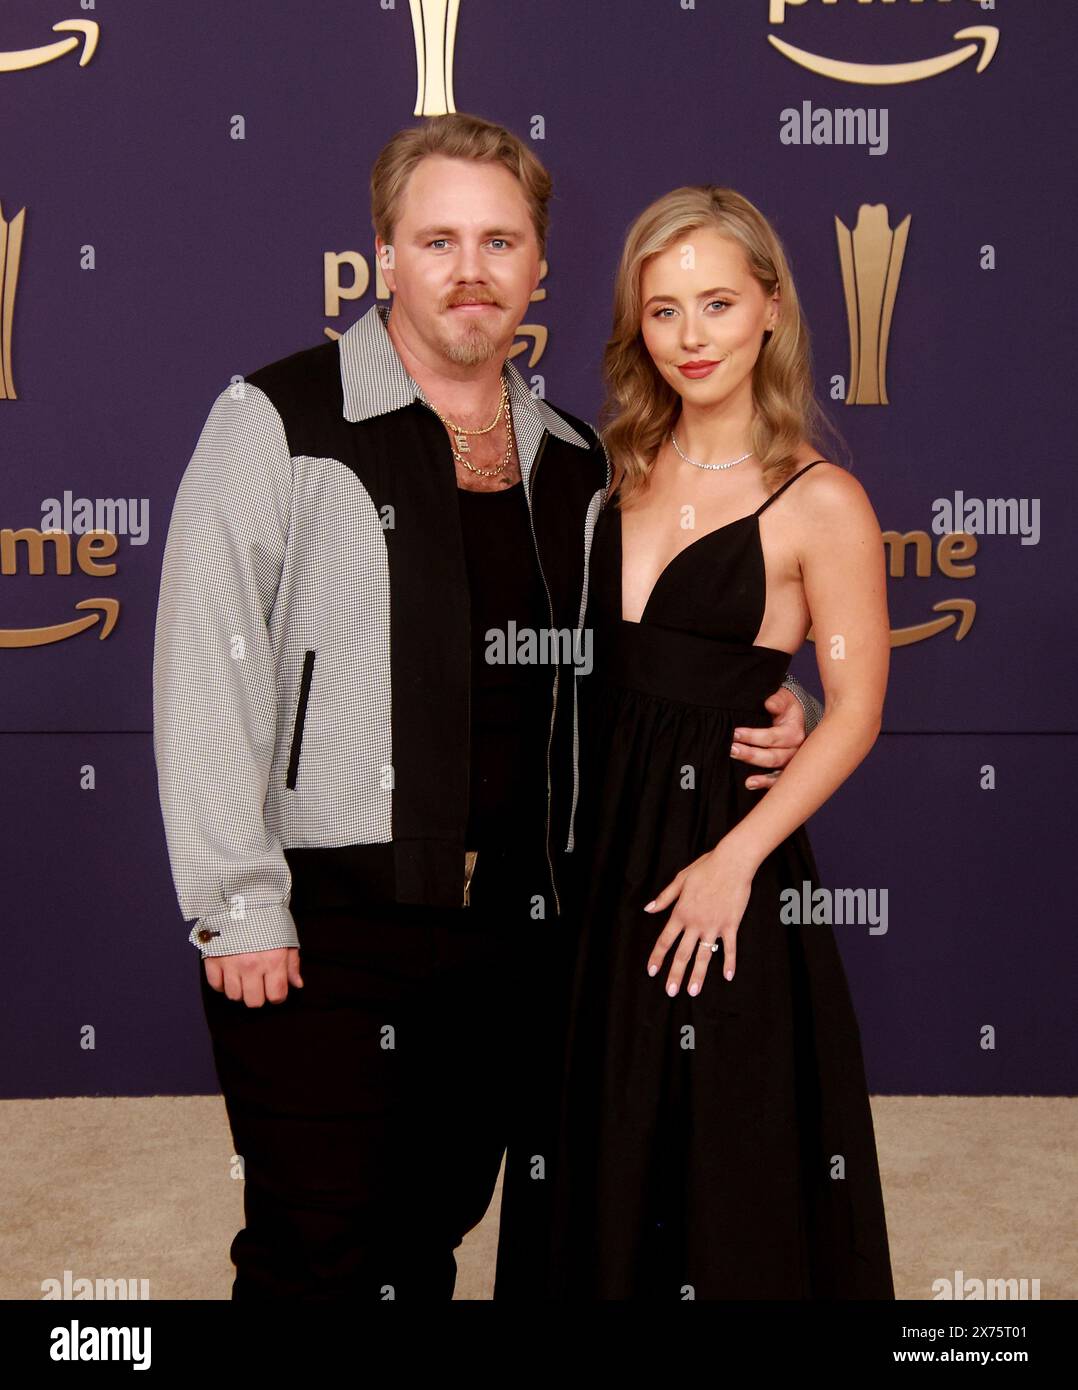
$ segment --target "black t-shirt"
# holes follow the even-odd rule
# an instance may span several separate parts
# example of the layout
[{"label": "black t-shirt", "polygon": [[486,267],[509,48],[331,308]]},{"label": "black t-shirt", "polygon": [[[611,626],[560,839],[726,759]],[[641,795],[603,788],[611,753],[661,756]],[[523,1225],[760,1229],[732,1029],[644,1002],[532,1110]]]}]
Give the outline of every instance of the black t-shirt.
[{"label": "black t-shirt", "polygon": [[[520,846],[527,838],[541,845],[546,823],[546,755],[549,732],[554,671],[549,662],[505,660],[520,651],[519,638],[525,628],[537,633],[550,627],[548,602],[537,559],[522,482],[495,492],[472,492],[458,487],[459,507],[470,591],[472,666],[471,709],[470,803],[467,848]],[[500,633],[501,649],[486,634],[493,629]]]}]

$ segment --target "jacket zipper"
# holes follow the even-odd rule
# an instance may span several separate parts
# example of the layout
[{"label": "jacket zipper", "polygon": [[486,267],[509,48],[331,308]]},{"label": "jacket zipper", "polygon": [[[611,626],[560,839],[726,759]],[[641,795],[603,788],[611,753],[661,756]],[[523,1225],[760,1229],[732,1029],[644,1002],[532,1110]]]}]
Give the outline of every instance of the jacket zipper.
[{"label": "jacket zipper", "polygon": [[[550,851],[551,805],[552,798],[550,757],[555,724],[560,677],[560,668],[555,663],[552,713],[546,753],[547,801],[545,848],[552,890],[554,895],[556,913],[560,916],[560,903]],[[549,588],[542,565],[534,524],[532,502],[538,465],[543,455],[549,435],[545,432],[538,453],[533,463],[527,495],[529,518],[538,567],[547,597],[551,635],[554,629],[554,612]]]},{"label": "jacket zipper", "polygon": [[[584,573],[578,629],[583,635],[590,583],[590,561],[594,538],[594,534],[605,505],[613,474],[610,458],[601,434],[597,433],[597,438],[602,448],[606,467],[603,494],[590,537],[586,541],[584,559]],[[573,689],[573,768],[574,772],[573,791],[566,852],[573,852],[575,845],[575,815],[578,803],[579,786],[578,690],[576,673],[574,670]]]}]

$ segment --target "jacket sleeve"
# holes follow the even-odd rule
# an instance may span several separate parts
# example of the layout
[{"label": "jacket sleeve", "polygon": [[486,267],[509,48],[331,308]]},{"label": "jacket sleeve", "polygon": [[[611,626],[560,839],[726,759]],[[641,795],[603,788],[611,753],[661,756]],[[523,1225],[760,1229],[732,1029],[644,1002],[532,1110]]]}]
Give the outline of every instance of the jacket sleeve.
[{"label": "jacket sleeve", "polygon": [[788,676],[782,681],[782,686],[788,689],[797,699],[802,706],[804,712],[806,737],[812,732],[819,722],[823,714],[823,706],[802,686],[792,676]]},{"label": "jacket sleeve", "polygon": [[160,800],[173,879],[183,918],[197,918],[188,938],[204,957],[300,945],[289,906],[291,874],[279,840],[266,828],[264,806],[276,741],[277,711],[276,667],[268,627],[280,581],[291,512],[292,465],[281,417],[265,393],[241,380],[217,396],[180,483],[166,540],[155,629],[153,672],[153,737]]}]

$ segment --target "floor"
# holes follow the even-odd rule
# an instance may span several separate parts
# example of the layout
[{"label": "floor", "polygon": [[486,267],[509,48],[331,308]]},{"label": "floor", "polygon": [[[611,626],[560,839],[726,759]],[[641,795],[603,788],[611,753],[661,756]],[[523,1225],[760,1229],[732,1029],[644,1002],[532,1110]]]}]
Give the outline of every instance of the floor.
[{"label": "floor", "polygon": [[[70,1277],[146,1279],[153,1299],[229,1299],[233,1272],[228,1256],[229,1241],[242,1222],[242,1184],[230,1175],[231,1141],[221,1096],[194,1097],[80,1098],[0,1102],[0,1144],[5,1182],[0,1224],[5,1258],[0,1263],[0,1299],[39,1299],[47,1280]],[[1078,1298],[1078,1245],[1076,1241],[1078,1100],[1064,1097],[876,1097],[872,1101],[898,1299],[933,1299],[933,1281],[980,1278],[1037,1279],[1041,1299]],[[501,1184],[483,1222],[469,1234],[458,1253],[457,1299],[489,1299],[491,1294]]]}]

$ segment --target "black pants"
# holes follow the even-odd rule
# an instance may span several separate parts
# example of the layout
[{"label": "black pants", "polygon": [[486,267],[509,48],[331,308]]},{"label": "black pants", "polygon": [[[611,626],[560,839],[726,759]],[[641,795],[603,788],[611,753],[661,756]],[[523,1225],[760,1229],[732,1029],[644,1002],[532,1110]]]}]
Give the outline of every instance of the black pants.
[{"label": "black pants", "polygon": [[[493,1195],[504,1149],[515,1132],[533,1142],[536,1115],[544,1108],[558,1041],[554,996],[562,988],[565,930],[548,905],[546,920],[532,920],[527,887],[532,874],[480,852],[468,910],[400,906],[357,911],[320,908],[296,914],[303,988],[290,987],[285,1002],[250,1008],[209,987],[200,958],[201,991],[235,1147],[244,1162],[244,1226],[232,1241],[233,1299],[451,1300],[456,1276],[454,1249],[485,1214]],[[505,1262],[514,1270],[529,1263],[526,1226]]]}]

